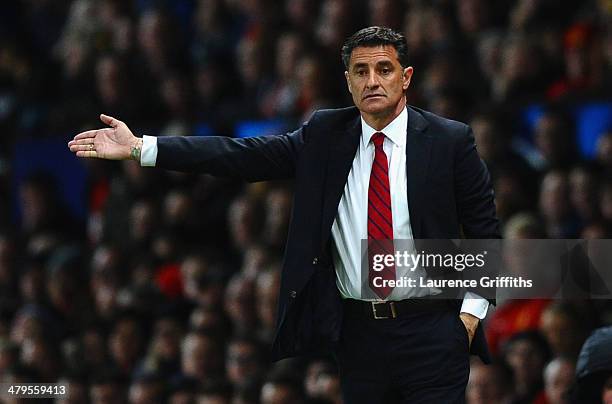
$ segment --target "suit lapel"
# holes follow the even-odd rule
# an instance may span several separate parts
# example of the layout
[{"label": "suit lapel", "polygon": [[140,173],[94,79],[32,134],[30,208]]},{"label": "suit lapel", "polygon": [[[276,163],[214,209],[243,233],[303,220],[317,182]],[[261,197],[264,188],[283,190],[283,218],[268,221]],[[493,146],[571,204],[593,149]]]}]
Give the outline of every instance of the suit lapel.
[{"label": "suit lapel", "polygon": [[407,193],[410,221],[414,239],[423,238],[422,229],[422,224],[426,183],[428,169],[431,156],[431,152],[433,137],[422,133],[426,130],[428,123],[420,113],[408,106],[408,120],[406,149],[407,179]]},{"label": "suit lapel", "polygon": [[356,119],[351,120],[348,124],[346,129],[336,131],[332,134],[328,151],[327,166],[325,178],[324,197],[322,221],[322,249],[326,246],[331,233],[331,227],[338,211],[338,206],[347,181],[348,176],[356,153],[360,138],[361,131],[359,114]]},{"label": "suit lapel", "polygon": [[[321,249],[325,248],[331,234],[331,227],[336,216],[338,208],[357,149],[361,133],[360,120],[359,116],[347,124],[347,129],[333,132],[330,137],[325,180],[322,222]],[[423,236],[421,223],[427,175],[431,152],[433,137],[425,134],[428,124],[424,117],[417,111],[408,106],[408,119],[406,153],[407,175],[407,194],[412,232],[415,239]]]}]

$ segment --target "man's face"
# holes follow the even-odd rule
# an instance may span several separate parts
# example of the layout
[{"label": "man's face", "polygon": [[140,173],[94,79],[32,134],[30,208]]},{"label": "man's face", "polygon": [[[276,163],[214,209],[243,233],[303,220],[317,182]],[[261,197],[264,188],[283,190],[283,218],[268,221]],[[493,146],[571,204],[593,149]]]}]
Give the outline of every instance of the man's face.
[{"label": "man's face", "polygon": [[404,94],[409,85],[413,71],[412,67],[403,68],[399,62],[397,51],[393,46],[389,45],[368,47],[357,47],[352,51],[348,69],[345,73],[349,91],[352,95],[354,103],[363,114],[375,117],[386,116],[400,111],[405,106],[405,99]]}]

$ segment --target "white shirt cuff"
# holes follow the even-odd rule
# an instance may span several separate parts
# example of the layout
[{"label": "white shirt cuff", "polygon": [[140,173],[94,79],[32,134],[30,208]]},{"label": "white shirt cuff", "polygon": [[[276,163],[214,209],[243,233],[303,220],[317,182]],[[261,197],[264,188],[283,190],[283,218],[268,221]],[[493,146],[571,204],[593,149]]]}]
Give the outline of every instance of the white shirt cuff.
[{"label": "white shirt cuff", "polygon": [[482,320],[486,317],[487,311],[489,306],[489,302],[485,299],[474,293],[470,292],[466,292],[463,300],[462,305],[460,312],[470,314]]},{"label": "white shirt cuff", "polygon": [[144,167],[155,167],[156,163],[158,151],[157,142],[157,138],[154,136],[150,136],[144,135],[141,153],[141,158],[140,165]]}]

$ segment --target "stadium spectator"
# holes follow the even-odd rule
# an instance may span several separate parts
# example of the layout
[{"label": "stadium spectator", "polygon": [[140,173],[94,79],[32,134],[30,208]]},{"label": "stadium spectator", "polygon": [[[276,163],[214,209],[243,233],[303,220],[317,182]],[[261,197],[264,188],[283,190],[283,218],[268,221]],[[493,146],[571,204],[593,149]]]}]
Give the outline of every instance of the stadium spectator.
[{"label": "stadium spectator", "polygon": [[334,364],[326,360],[314,360],[309,365],[306,371],[305,381],[304,385],[307,396],[311,398],[326,400],[330,403],[338,404],[342,402],[340,388],[340,379],[336,368]]},{"label": "stadium spectator", "polygon": [[558,170],[551,170],[543,178],[540,190],[540,197],[539,201],[540,209],[543,218],[547,236],[551,238],[571,238],[577,236],[579,225],[577,220],[571,207],[571,203],[569,199],[569,185],[567,176],[565,172]]},{"label": "stadium spectator", "polygon": [[596,158],[597,162],[601,165],[605,173],[609,174],[612,170],[612,132],[607,132],[602,134],[597,143]]},{"label": "stadium spectator", "polygon": [[554,356],[561,356],[571,358],[576,358],[581,347],[588,334],[589,324],[585,324],[585,318],[584,311],[574,302],[561,302],[557,301],[549,305],[542,314],[540,320],[540,330],[545,337]]},{"label": "stadium spectator", "polygon": [[276,322],[276,309],[278,300],[280,281],[280,264],[276,267],[273,267],[259,274],[256,281],[256,308],[257,314],[260,324],[260,338],[265,341],[271,342],[274,334]]},{"label": "stadium spectator", "polygon": [[154,404],[164,402],[162,401],[163,393],[163,379],[155,374],[144,374],[138,377],[134,377],[129,389],[128,396],[128,400],[130,404]]},{"label": "stadium spectator", "polygon": [[238,273],[233,276],[228,283],[226,290],[224,302],[225,310],[232,324],[235,333],[242,334],[252,331],[256,327],[257,319],[256,310],[255,283],[253,279],[242,273]]},{"label": "stadium spectator", "polygon": [[594,331],[585,342],[580,352],[576,366],[576,373],[575,384],[572,393],[572,403],[580,403],[587,402],[596,404],[600,403],[607,404],[611,402],[612,388],[612,353],[609,348],[612,347],[612,326],[598,328]]},{"label": "stadium spectator", "polygon": [[574,136],[569,118],[561,112],[555,111],[546,111],[538,120],[535,125],[535,129],[534,137],[535,143],[545,162],[545,167],[549,169],[562,169],[567,170],[577,160],[575,152],[576,148]]},{"label": "stadium spectator", "polygon": [[573,382],[575,371],[575,363],[573,360],[563,357],[556,357],[548,363],[544,371],[544,378],[546,398],[546,403],[550,403],[569,404],[569,391]]},{"label": "stadium spectator", "polygon": [[297,381],[293,375],[278,371],[278,372],[271,374],[269,378],[265,382],[262,387],[260,400],[262,404],[289,404],[298,403],[303,399],[302,388],[298,380]]},{"label": "stadium spectator", "polygon": [[597,222],[599,218],[599,211],[597,201],[599,180],[596,175],[596,171],[592,168],[584,165],[580,165],[572,168],[569,174],[570,196],[572,206],[578,217],[582,226]]},{"label": "stadium spectator", "polygon": [[226,373],[228,381],[237,387],[255,382],[261,377],[262,370],[265,368],[263,359],[265,351],[256,339],[248,337],[238,337],[231,340],[228,344],[226,355]]},{"label": "stadium spectator", "polygon": [[544,368],[550,357],[550,351],[546,341],[537,331],[524,331],[514,335],[507,341],[503,350],[503,356],[504,360],[512,370],[515,387],[514,395],[517,402],[530,402],[543,399],[544,394],[543,373]]},{"label": "stadium spectator", "polygon": [[216,380],[222,376],[223,355],[221,351],[219,342],[211,335],[204,332],[190,332],[183,338],[181,349],[181,367],[183,375],[195,379],[200,383],[204,384],[208,382]]},{"label": "stadium spectator", "polygon": [[505,366],[498,363],[486,366],[477,361],[472,361],[470,369],[470,374],[466,391],[466,400],[467,404],[484,404],[491,403],[508,404],[512,402],[513,396],[513,379],[512,372]]}]

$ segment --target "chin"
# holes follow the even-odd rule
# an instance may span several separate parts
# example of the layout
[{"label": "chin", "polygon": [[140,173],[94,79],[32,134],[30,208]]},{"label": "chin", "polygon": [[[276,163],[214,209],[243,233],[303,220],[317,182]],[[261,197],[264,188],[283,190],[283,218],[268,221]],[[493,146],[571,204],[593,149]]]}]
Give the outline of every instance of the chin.
[{"label": "chin", "polygon": [[364,112],[373,115],[383,114],[389,111],[392,108],[388,105],[381,105],[377,103],[376,105],[366,105],[362,104],[360,109]]},{"label": "chin", "polygon": [[378,98],[374,99],[368,99],[362,100],[361,105],[364,109],[375,110],[385,109],[388,105],[387,99],[383,98]]}]

